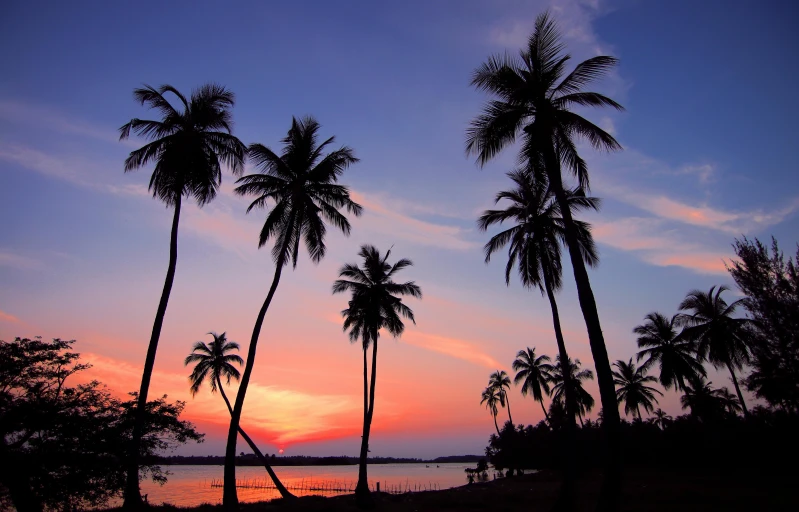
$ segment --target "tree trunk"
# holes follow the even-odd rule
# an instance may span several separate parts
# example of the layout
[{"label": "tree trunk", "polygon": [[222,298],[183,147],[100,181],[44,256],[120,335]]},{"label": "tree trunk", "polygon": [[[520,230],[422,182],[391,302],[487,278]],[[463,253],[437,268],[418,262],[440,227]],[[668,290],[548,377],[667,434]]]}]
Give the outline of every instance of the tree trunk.
[{"label": "tree trunk", "polygon": [[[259,312],[254,326],[244,370],[238,390],[231,420],[226,447],[224,473],[223,508],[229,512],[238,510],[238,502],[235,477],[235,462],[237,434],[247,389],[254,365],[258,340],[265,316],[278,286],[284,265],[290,237],[286,235],[283,247],[277,261],[274,276],[266,298]],[[288,232],[292,231],[294,222],[293,217],[289,224]]]},{"label": "tree trunk", "polygon": [[360,496],[369,495],[368,484],[367,464],[368,452],[368,432],[370,431],[369,412],[369,398],[368,367],[368,346],[365,346],[363,351],[364,375],[364,414],[362,436],[362,440],[359,455],[359,471],[358,482],[356,486],[356,493]]},{"label": "tree trunk", "polygon": [[513,424],[511,410],[509,402],[509,397],[507,392],[504,392],[508,410],[509,416],[509,420],[511,424],[512,426]]},{"label": "tree trunk", "polygon": [[540,400],[539,402],[545,415],[546,421],[548,425],[550,428],[551,430],[551,424],[550,419],[545,407],[544,408],[543,400]]},{"label": "tree trunk", "polygon": [[749,418],[749,413],[740,389],[734,370],[730,364],[726,364],[730,372],[736,393],[740,402],[745,417]]},{"label": "tree trunk", "polygon": [[597,377],[604,417],[602,424],[605,441],[604,445],[605,471],[597,507],[598,511],[612,511],[617,509],[621,490],[621,475],[619,431],[620,419],[616,401],[615,388],[596,303],[591,287],[589,277],[578,245],[575,226],[563,187],[559,162],[550,138],[543,147],[548,149],[546,166],[550,184],[560,208],[564,224],[564,231],[578,293],[579,302],[585,321]]},{"label": "tree trunk", "polygon": [[[296,496],[286,489],[273,470],[267,459],[256,445],[239,424],[238,431],[262,463],[265,469],[269,475],[282,498],[290,499],[291,498],[296,498]],[[223,389],[221,381],[217,376],[217,386],[232,417],[233,409]]]},{"label": "tree trunk", "polygon": [[158,343],[174,279],[176,268],[178,241],[178,230],[181,206],[181,196],[178,196],[175,202],[173,220],[171,229],[169,263],[165,281],[152,330],[147,353],[135,411],[135,417],[128,462],[123,508],[127,510],[133,510],[141,508],[143,504],[139,486],[139,461],[141,440],[143,433],[149,387],[153,371]]},{"label": "tree trunk", "polygon": [[496,418],[497,416],[496,414],[492,414],[494,420],[495,426],[496,431],[498,436],[500,435],[500,430],[499,430]]},{"label": "tree trunk", "polygon": [[371,497],[368,485],[367,468],[368,445],[375,404],[376,371],[378,340],[378,334],[376,330],[373,336],[373,352],[371,374],[369,410],[367,421],[365,425],[360,457],[361,459],[361,466],[359,469],[359,479],[355,491],[359,504],[363,506],[368,506],[372,505]]}]

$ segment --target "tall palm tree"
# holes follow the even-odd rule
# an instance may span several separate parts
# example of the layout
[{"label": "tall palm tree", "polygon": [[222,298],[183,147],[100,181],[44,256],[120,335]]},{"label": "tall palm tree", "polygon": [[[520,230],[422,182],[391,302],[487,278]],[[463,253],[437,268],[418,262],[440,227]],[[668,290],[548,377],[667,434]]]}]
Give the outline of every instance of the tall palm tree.
[{"label": "tall palm tree", "polygon": [[534,399],[539,402],[545,415],[548,425],[549,423],[549,416],[543,402],[543,395],[550,396],[550,390],[549,383],[552,377],[551,373],[553,368],[550,357],[546,355],[536,356],[535,348],[526,347],[526,350],[520,350],[512,364],[513,370],[517,372],[514,378],[515,385],[522,384],[521,392],[523,396],[532,395]]},{"label": "tall palm tree", "polygon": [[611,107],[622,111],[623,106],[601,94],[583,91],[584,87],[610,70],[618,62],[614,57],[598,56],[582,62],[563,78],[569,57],[563,54],[564,45],[554,19],[546,12],[537,17],[533,33],[517,58],[508,54],[491,56],[473,75],[472,85],[492,95],[479,116],[473,120],[467,132],[467,153],[476,154],[481,165],[489,161],[504,148],[514,144],[518,136],[523,140],[519,159],[522,163],[541,162],[563,215],[565,236],[597,373],[602,403],[607,415],[603,422],[607,443],[607,469],[599,504],[599,509],[614,509],[620,492],[619,419],[611,370],[595,300],[579,247],[575,224],[568,206],[562,175],[562,164],[577,177],[582,189],[588,190],[588,175],[585,161],[578,155],[575,142],[578,137],[585,139],[596,148],[604,150],[618,150],[622,147],[612,136],[570,109],[576,106]]},{"label": "tall palm tree", "polygon": [[[190,355],[185,358],[184,365],[195,364],[189,378],[191,384],[190,391],[194,397],[206,379],[209,383],[211,392],[219,391],[231,416],[233,409],[225,393],[222,383],[222,377],[228,385],[231,379],[240,380],[240,373],[235,365],[241,366],[243,362],[242,358],[236,354],[228,353],[239,350],[238,343],[227,340],[225,332],[220,335],[214,332],[208,332],[213,337],[213,341],[207,344],[198,340],[193,347]],[[283,498],[294,498],[293,494],[285,488],[273,470],[267,459],[243,428],[239,425],[239,433],[244,439],[262,463],[273,482]]]},{"label": "tall palm tree", "polygon": [[661,409],[659,408],[653,412],[653,417],[649,421],[656,426],[662,430],[674,419]]},{"label": "tall palm tree", "polygon": [[[149,191],[167,206],[174,209],[171,231],[168,269],[150,337],[138,398],[128,466],[124,503],[126,509],[139,508],[142,504],[139,486],[138,469],[145,408],[160,335],[174,279],[177,259],[178,228],[183,197],[193,197],[200,207],[214,199],[221,181],[222,165],[227,165],[235,175],[242,173],[246,146],[231,134],[234,94],[222,86],[215,84],[207,84],[193,91],[189,100],[172,85],[164,85],[157,89],[148,85],[133,90],[136,101],[157,111],[161,120],[132,119],[120,128],[120,140],[126,140],[132,132],[151,141],[142,147],[131,152],[125,162],[124,172],[134,171],[151,163],[155,164],[149,184]],[[165,96],[169,92],[180,101],[182,109],[174,107]]]},{"label": "tall palm tree", "polygon": [[[397,272],[413,264],[409,259],[401,259],[392,265],[387,262],[391,252],[390,248],[382,257],[376,246],[362,245],[359,254],[363,261],[362,268],[355,264],[345,264],[340,270],[339,279],[334,282],[333,293],[351,292],[351,299],[348,303],[348,308],[341,312],[344,318],[343,329],[348,331],[351,342],[361,341],[364,354],[364,426],[360,454],[359,477],[355,491],[362,503],[368,500],[369,493],[367,469],[367,458],[370,430],[374,412],[376,376],[377,350],[380,330],[384,329],[394,337],[400,336],[405,327],[401,317],[411,320],[415,324],[414,312],[403,303],[401,297],[408,296],[421,299],[422,295],[421,288],[412,281],[397,283],[393,279]],[[368,380],[367,351],[370,344],[372,348],[371,384]],[[367,405],[367,385],[369,389],[369,399]]]},{"label": "tall palm tree", "polygon": [[[535,179],[536,169],[532,168],[526,172],[516,171],[508,174],[515,186],[513,190],[501,191],[496,195],[495,202],[506,200],[511,203],[503,210],[489,210],[484,212],[478,221],[479,229],[486,230],[492,225],[512,221],[514,225],[492,237],[483,249],[488,263],[492,254],[509,244],[505,274],[506,284],[509,284],[511,271],[516,265],[523,285],[530,288],[538,287],[542,294],[546,294],[550,303],[556,340],[561,360],[569,360],[559,318],[559,313],[554,294],[562,285],[561,243],[565,242],[565,231],[559,205],[552,195],[544,179]],[[588,223],[575,221],[581,253],[585,262],[590,266],[598,264],[598,257]],[[567,200],[572,213],[585,209],[599,209],[600,199],[587,197],[579,190],[568,191]],[[570,391],[566,388],[567,431],[573,427],[577,412],[570,396]],[[565,460],[574,460],[571,456]]]},{"label": "tall palm tree", "polygon": [[500,403],[500,397],[496,390],[493,386],[489,386],[482,392],[480,404],[486,404],[486,407],[492,415],[497,433],[498,436],[500,433],[497,422],[498,409],[497,405]]},{"label": "tall palm tree", "polygon": [[577,407],[577,412],[581,425],[583,425],[582,417],[593,408],[595,402],[593,398],[584,388],[582,382],[589,380],[593,380],[594,376],[590,369],[580,370],[581,361],[577,359],[567,361],[568,370],[564,371],[564,366],[558,355],[552,373],[552,397],[553,401],[563,402],[565,399],[565,389],[570,385],[574,390]]},{"label": "tall palm tree", "polygon": [[649,371],[655,364],[659,365],[659,381],[667,390],[673,386],[677,391],[684,391],[686,382],[699,376],[707,376],[704,367],[695,359],[696,344],[677,331],[678,315],[674,316],[670,319],[656,311],[645,315],[645,323],[637,326],[633,329],[634,333],[639,335],[636,342],[641,350],[637,353],[637,361],[647,358],[641,367]]},{"label": "tall palm tree", "polygon": [[500,399],[500,404],[503,408],[507,404],[509,416],[509,421],[513,424],[511,412],[507,390],[509,390],[511,385],[511,381],[505,370],[498,370],[490,375],[488,386],[495,389]]},{"label": "tall palm tree", "polygon": [[247,154],[261,173],[240,177],[235,192],[240,195],[255,195],[246,212],[272,204],[259,237],[259,249],[271,239],[276,240],[272,252],[275,268],[271,286],[257,316],[251,338],[244,370],[234,405],[226,447],[223,503],[226,510],[237,510],[238,504],[235,483],[236,439],[244,402],[254,364],[258,340],[266,313],[272,301],[281,277],[283,267],[291,263],[296,269],[301,239],[305,245],[313,262],[318,263],[325,255],[325,220],[349,236],[351,228],[346,216],[338,211],[343,208],[357,217],[362,213],[362,207],[351,200],[348,187],[338,184],[339,178],[348,167],[358,161],[351,148],[344,146],[323,156],[325,148],[335,141],[332,136],[320,144],[318,140],[319,123],[309,116],[300,120],[294,119],[286,137],[282,141],[284,146],[280,156],[262,144],[251,144]]},{"label": "tall palm tree", "polygon": [[617,360],[614,364],[617,370],[613,371],[614,382],[617,387],[617,401],[625,404],[625,414],[635,413],[639,420],[643,420],[639,411],[642,406],[646,411],[651,413],[654,409],[653,402],[658,403],[655,393],[662,396],[662,392],[646,384],[658,381],[655,377],[647,376],[645,367],[636,367],[631,358],[628,362]]},{"label": "tall palm tree", "polygon": [[750,353],[748,346],[746,328],[751,322],[747,318],[734,318],[737,308],[743,304],[743,298],[728,304],[720,295],[729,288],[724,286],[714,287],[706,293],[699,290],[691,290],[680,304],[679,309],[688,312],[679,315],[678,321],[685,326],[684,336],[697,342],[697,354],[700,360],[707,360],[717,368],[726,367],[729,371],[744,414],[748,417],[748,411],[734,369],[741,369],[749,360]]}]

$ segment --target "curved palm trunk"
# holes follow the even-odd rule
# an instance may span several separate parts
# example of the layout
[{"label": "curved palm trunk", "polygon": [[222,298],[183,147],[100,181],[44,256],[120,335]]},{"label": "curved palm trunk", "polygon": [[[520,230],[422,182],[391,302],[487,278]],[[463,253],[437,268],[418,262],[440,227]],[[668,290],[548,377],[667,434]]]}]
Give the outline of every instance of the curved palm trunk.
[{"label": "curved palm trunk", "polygon": [[595,300],[582,256],[580,252],[574,222],[563,187],[559,162],[550,140],[544,140],[546,151],[546,166],[550,184],[560,208],[564,224],[565,235],[578,293],[579,302],[584,317],[597,376],[603,413],[603,420],[602,424],[605,441],[604,456],[606,463],[604,476],[596,510],[609,511],[617,509],[621,490],[621,472],[619,428],[620,421],[611,369]]},{"label": "curved palm trunk", "polygon": [[[257,446],[243,429],[240,425],[237,430],[262,463],[273,482],[276,488],[280,493],[283,498],[295,498],[295,496],[282,484],[269,463],[267,459]],[[233,409],[226,395],[222,386],[221,380],[217,377],[217,386],[231,415],[233,414]]]},{"label": "curved palm trunk", "polygon": [[738,398],[740,402],[745,417],[749,418],[749,413],[748,409],[746,405],[735,374],[733,367],[729,364],[727,364],[728,369],[729,369],[736,392]]},{"label": "curved palm trunk", "polygon": [[370,504],[370,493],[368,485],[367,464],[369,436],[374,412],[375,400],[376,373],[377,353],[377,336],[375,332],[373,344],[373,351],[371,375],[369,407],[368,414],[365,422],[360,453],[359,478],[355,489],[355,493],[361,505],[366,505]]},{"label": "curved palm trunk", "polygon": [[[276,267],[272,283],[265,300],[258,314],[252,335],[244,371],[242,375],[233,410],[226,447],[224,473],[223,507],[227,511],[238,511],[238,502],[235,478],[235,466],[236,444],[240,420],[247,389],[253,369],[258,340],[265,316],[273,298],[281,277],[286,252],[285,247],[276,263]],[[287,242],[290,237],[286,237]]]},{"label": "curved palm trunk", "polygon": [[498,427],[497,418],[496,420],[497,416],[496,414],[492,414],[494,420],[495,426],[496,431],[498,436],[500,435],[500,431]]},{"label": "curved palm trunk", "polygon": [[505,393],[505,399],[507,403],[507,405],[509,416],[509,420],[511,424],[512,426],[513,424],[511,410],[509,402],[509,397],[506,391]]},{"label": "curved palm trunk", "polygon": [[544,408],[543,400],[540,400],[539,402],[545,415],[546,421],[550,428],[551,428],[551,424],[550,419],[545,407]]},{"label": "curved palm trunk", "polygon": [[161,296],[151,334],[135,411],[135,417],[129,455],[123,508],[128,510],[141,508],[143,504],[139,486],[139,460],[141,439],[143,435],[145,411],[149,388],[155,361],[156,353],[162,327],[176,271],[178,230],[181,206],[181,196],[178,196],[175,203],[175,210],[171,230],[169,264]]}]

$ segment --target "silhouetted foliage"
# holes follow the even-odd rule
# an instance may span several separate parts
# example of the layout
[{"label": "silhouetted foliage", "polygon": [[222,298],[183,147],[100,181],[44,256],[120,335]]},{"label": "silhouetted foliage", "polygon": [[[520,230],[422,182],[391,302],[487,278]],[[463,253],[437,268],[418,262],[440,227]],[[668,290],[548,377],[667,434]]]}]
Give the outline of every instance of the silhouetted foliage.
[{"label": "silhouetted foliage", "polygon": [[504,370],[497,370],[490,375],[487,389],[488,388],[493,388],[498,396],[500,406],[504,408],[507,405],[509,417],[509,421],[513,423],[510,406],[509,399],[507,392],[510,388],[511,384],[511,380]]},{"label": "silhouetted foliage", "polygon": [[657,364],[659,371],[659,382],[667,389],[674,387],[679,391],[685,389],[685,383],[699,376],[705,376],[706,372],[703,366],[696,358],[696,343],[682,335],[677,329],[677,315],[670,319],[656,311],[646,315],[644,324],[634,327],[633,332],[638,335],[637,344],[641,350],[636,354],[639,362],[645,358],[642,368],[649,370]]},{"label": "silhouetted foliage", "polygon": [[569,360],[567,363],[570,370],[564,371],[562,362],[558,356],[552,371],[552,401],[565,403],[565,393],[566,387],[570,383],[574,390],[578,416],[582,424],[582,418],[586,413],[591,411],[595,402],[593,398],[584,388],[582,384],[583,382],[594,378],[593,372],[589,369],[580,370],[581,362],[579,359]]},{"label": "silhouetted foliage", "polygon": [[733,244],[738,260],[733,260],[728,269],[739,288],[745,295],[742,304],[754,320],[751,325],[751,372],[744,385],[759,398],[793,413],[799,413],[799,268],[799,246],[794,260],[789,256],[786,262],[776,240],[772,238],[771,251],[757,239],[749,240],[744,237]]},{"label": "silhouetted foliage", "polygon": [[551,394],[549,383],[552,378],[551,372],[554,367],[548,362],[552,360],[546,355],[535,356],[535,348],[527,347],[527,350],[520,350],[512,364],[512,368],[517,372],[514,378],[515,385],[522,384],[521,391],[523,396],[531,394],[534,399],[539,402],[548,421],[549,421],[548,414],[543,403],[543,397]]},{"label": "silhouetted foliage", "polygon": [[[79,354],[71,352],[73,341],[16,338],[13,342],[0,341],[0,479],[1,483],[18,512],[82,508],[103,505],[111,498],[121,495],[126,482],[126,470],[137,402],[137,393],[130,393],[131,399],[124,402],[114,397],[97,381],[72,385],[69,378],[91,366],[79,361]],[[184,402],[168,403],[165,396],[146,403],[139,454],[142,462],[138,475],[163,483],[167,477],[152,457],[189,441],[202,442],[203,435],[196,432],[192,424],[178,419],[184,407]]]},{"label": "silhouetted foliage", "polygon": [[654,377],[645,375],[646,371],[644,366],[637,368],[631,359],[627,362],[619,360],[613,364],[617,369],[613,371],[614,383],[617,387],[617,398],[620,404],[624,403],[625,414],[634,414],[641,420],[640,408],[643,407],[646,412],[652,412],[654,408],[653,403],[658,403],[655,394],[662,395],[660,391],[646,384],[657,381]]}]

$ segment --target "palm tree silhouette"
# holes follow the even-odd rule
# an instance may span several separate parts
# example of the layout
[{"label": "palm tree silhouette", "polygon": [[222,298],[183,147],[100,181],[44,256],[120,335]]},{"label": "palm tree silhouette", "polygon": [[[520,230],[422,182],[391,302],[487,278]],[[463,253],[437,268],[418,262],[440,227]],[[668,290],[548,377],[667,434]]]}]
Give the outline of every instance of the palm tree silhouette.
[{"label": "palm tree silhouette", "polygon": [[492,56],[473,74],[472,85],[492,95],[479,116],[473,120],[467,132],[466,153],[477,154],[479,163],[483,165],[521,136],[522,144],[519,160],[525,164],[537,164],[543,168],[563,215],[565,236],[597,373],[602,404],[607,414],[603,422],[607,443],[607,468],[598,506],[600,510],[614,509],[620,492],[619,419],[611,370],[595,300],[578,242],[578,237],[563,184],[561,163],[576,175],[583,191],[588,189],[588,175],[585,162],[577,153],[575,138],[582,137],[597,149],[618,150],[621,146],[611,135],[569,109],[575,106],[611,107],[620,110],[624,107],[604,95],[581,90],[588,84],[603,75],[618,62],[614,57],[598,56],[582,62],[562,80],[569,55],[563,55],[564,44],[554,21],[547,11],[537,17],[533,33],[517,59],[508,54]]},{"label": "palm tree silhouette", "polygon": [[557,355],[555,364],[552,371],[552,397],[553,401],[563,402],[565,398],[565,388],[570,384],[574,388],[577,407],[577,413],[582,427],[583,424],[583,416],[593,408],[595,402],[592,396],[583,387],[582,382],[594,379],[593,373],[590,369],[580,370],[581,361],[577,359],[567,361],[568,371],[564,373],[562,362]]},{"label": "palm tree silhouette", "polygon": [[[393,279],[396,273],[413,264],[409,259],[401,259],[392,265],[387,262],[391,252],[390,248],[382,257],[376,247],[369,245],[363,245],[358,254],[363,260],[362,268],[355,264],[346,264],[340,269],[339,277],[344,278],[335,281],[332,290],[334,294],[348,291],[352,294],[347,309],[342,311],[344,332],[348,330],[351,342],[361,341],[364,354],[364,424],[360,455],[359,476],[355,491],[361,503],[368,503],[369,492],[367,470],[367,458],[370,430],[374,412],[376,376],[377,349],[380,330],[384,329],[394,337],[400,336],[405,327],[401,317],[411,320],[415,324],[414,312],[402,302],[401,296],[422,297],[421,288],[412,281],[397,283]],[[371,384],[368,380],[367,350],[372,344],[372,357]],[[367,385],[369,389],[369,399],[367,405]]]},{"label": "palm tree silhouette", "polygon": [[725,405],[721,401],[716,390],[712,388],[712,382],[707,381],[704,377],[700,376],[693,379],[686,385],[684,394],[681,398],[681,404],[683,409],[690,409],[692,415],[706,421],[706,420],[720,417],[723,413],[725,409]]},{"label": "palm tree silhouette", "polygon": [[[189,377],[191,383],[190,392],[194,397],[206,379],[209,383],[211,392],[219,391],[231,416],[233,409],[224,391],[222,383],[222,377],[228,385],[231,379],[239,380],[240,374],[235,365],[241,366],[243,362],[242,358],[236,354],[227,353],[239,350],[238,343],[227,340],[225,332],[219,335],[214,332],[208,332],[214,339],[208,344],[198,341],[194,345],[191,354],[185,358],[184,365],[196,363]],[[262,463],[273,482],[283,498],[293,498],[296,497],[285,488],[271,467],[267,459],[243,428],[239,425],[239,433],[244,439]]]},{"label": "palm tree silhouette", "polygon": [[510,378],[504,370],[498,370],[490,375],[489,380],[488,387],[492,387],[495,389],[500,400],[500,405],[504,408],[507,402],[507,405],[509,416],[509,421],[513,424],[508,395],[506,389],[509,390],[511,383]]},{"label": "palm tree silhouette", "polygon": [[658,427],[662,430],[674,419],[661,409],[659,408],[654,411],[653,416],[649,421],[653,424]]},{"label": "palm tree silhouette", "polygon": [[549,381],[553,378],[551,374],[553,367],[549,362],[551,361],[550,357],[546,355],[536,356],[534,348],[527,347],[526,350],[520,350],[512,364],[513,370],[517,372],[514,378],[514,383],[517,385],[522,382],[521,394],[524,396],[531,394],[535,400],[539,402],[545,415],[548,424],[550,423],[549,416],[543,402],[543,394],[550,395]]},{"label": "palm tree silhouette", "polygon": [[487,408],[492,415],[497,433],[497,435],[501,435],[497,423],[498,408],[497,406],[500,402],[500,396],[495,388],[489,385],[482,393],[481,400],[481,404],[485,403]]},{"label": "palm tree silhouette", "polygon": [[657,312],[652,312],[645,316],[645,323],[634,328],[633,332],[639,335],[636,342],[641,350],[637,353],[637,361],[646,360],[641,367],[646,370],[651,369],[655,364],[659,365],[659,381],[667,390],[673,386],[677,391],[685,391],[685,383],[699,376],[707,376],[704,367],[695,358],[696,344],[691,340],[677,332],[678,316],[674,316],[670,319]]},{"label": "palm tree silhouette", "polygon": [[350,199],[349,188],[338,183],[341,174],[351,165],[358,161],[350,147],[344,146],[323,156],[324,149],[335,141],[334,136],[319,144],[317,136],[320,126],[315,119],[308,117],[299,120],[293,118],[291,127],[283,141],[284,146],[281,156],[261,144],[252,144],[248,149],[248,155],[261,172],[240,178],[235,192],[240,195],[252,195],[257,196],[247,209],[248,213],[255,208],[266,208],[269,203],[273,203],[259,236],[259,249],[272,238],[276,240],[271,254],[275,262],[275,270],[271,286],[256,319],[252,334],[245,366],[234,405],[226,447],[223,503],[227,511],[239,508],[235,484],[235,461],[237,433],[246,394],[254,364],[258,340],[265,316],[275,294],[284,266],[292,263],[296,269],[300,242],[304,242],[313,262],[318,263],[325,255],[326,220],[348,236],[350,232],[350,223],[339,210],[343,208],[357,217],[362,213],[362,207]]},{"label": "palm tree silhouette", "polygon": [[[193,91],[189,100],[171,85],[163,85],[157,89],[148,85],[133,90],[136,101],[158,111],[162,120],[145,120],[134,118],[120,128],[120,140],[126,140],[132,132],[152,141],[130,153],[125,162],[124,172],[134,171],[154,161],[155,166],[149,182],[149,191],[167,206],[174,209],[171,231],[169,263],[164,285],[153,325],[138,395],[125,490],[124,505],[126,509],[139,508],[142,504],[139,486],[138,469],[145,408],[160,335],[176,271],[178,231],[183,196],[193,197],[200,207],[214,199],[221,181],[222,165],[227,165],[235,175],[242,173],[246,146],[231,134],[234,94],[222,86],[215,84],[207,84]],[[182,111],[174,108],[164,95],[168,93],[173,94],[183,106]]]},{"label": "palm tree silhouette", "polygon": [[717,397],[719,401],[731,416],[736,416],[738,412],[742,412],[742,408],[741,404],[736,396],[730,392],[728,388],[722,387],[714,391],[715,396]]},{"label": "palm tree silhouette", "polygon": [[744,415],[748,416],[748,411],[735,374],[735,369],[741,369],[749,360],[749,351],[746,335],[746,328],[750,321],[745,318],[733,318],[736,309],[744,303],[742,298],[728,305],[720,295],[729,288],[724,286],[714,287],[706,293],[699,290],[692,290],[680,304],[679,309],[688,312],[679,315],[678,321],[685,326],[683,333],[686,337],[697,342],[697,354],[700,360],[707,360],[717,368],[726,367],[729,371]]},{"label": "palm tree silhouette", "polygon": [[617,370],[613,372],[614,382],[617,387],[617,398],[619,403],[624,403],[625,414],[635,413],[639,420],[643,420],[639,411],[642,406],[646,411],[651,413],[654,409],[653,402],[658,403],[655,394],[663,395],[660,391],[646,384],[658,381],[655,377],[645,375],[647,370],[642,366],[637,368],[631,357],[628,363],[618,359],[614,364]]}]

